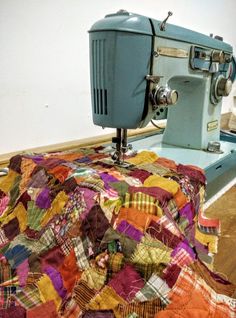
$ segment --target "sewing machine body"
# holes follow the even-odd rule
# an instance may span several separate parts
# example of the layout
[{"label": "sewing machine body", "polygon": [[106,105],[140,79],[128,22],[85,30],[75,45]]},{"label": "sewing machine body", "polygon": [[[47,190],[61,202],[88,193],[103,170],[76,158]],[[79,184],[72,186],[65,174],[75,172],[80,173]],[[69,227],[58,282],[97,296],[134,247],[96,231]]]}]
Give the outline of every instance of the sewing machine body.
[{"label": "sewing machine body", "polygon": [[[153,119],[165,118],[168,110],[167,123],[164,134],[161,140],[156,136],[132,143],[134,149],[149,149],[155,151],[159,155],[174,159],[178,162],[197,165],[208,171],[208,177],[210,181],[227,171],[236,170],[235,158],[236,148],[234,143],[221,142],[221,150],[219,146],[222,97],[228,95],[235,77],[236,64],[232,52],[232,47],[220,40],[180,27],[155,20],[142,16],[129,13],[123,10],[115,14],[108,15],[103,19],[95,23],[90,30],[90,56],[91,84],[93,115],[94,124],[104,127],[116,128],[118,132],[115,139],[117,164],[121,161],[121,157],[128,149],[126,130],[145,126]],[[126,131],[122,136],[121,130]],[[217,148],[211,147],[217,144]]]}]

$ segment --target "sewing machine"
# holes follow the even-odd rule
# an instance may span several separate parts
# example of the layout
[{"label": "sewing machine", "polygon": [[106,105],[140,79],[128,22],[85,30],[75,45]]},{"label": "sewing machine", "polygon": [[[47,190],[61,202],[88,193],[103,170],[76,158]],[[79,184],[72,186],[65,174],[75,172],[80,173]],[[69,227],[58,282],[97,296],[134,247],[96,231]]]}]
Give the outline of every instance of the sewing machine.
[{"label": "sewing machine", "polygon": [[219,140],[222,98],[230,94],[236,71],[236,65],[231,46],[223,41],[219,36],[208,36],[177,26],[168,24],[167,19],[173,14],[169,12],[167,17],[163,22],[122,10],[114,14],[109,14],[103,19],[95,23],[90,30],[90,61],[93,123],[100,126],[116,128],[117,133],[113,140],[115,144],[115,151],[112,156],[116,164],[121,164],[125,153],[131,148],[127,139],[127,129],[134,129],[146,126],[152,119],[161,119],[167,117],[167,123],[163,136],[158,134],[144,139],[137,140],[132,143],[133,149],[139,150],[145,148],[181,163],[197,165],[205,169],[208,182],[208,197],[212,196],[215,192],[236,175],[236,144]]}]

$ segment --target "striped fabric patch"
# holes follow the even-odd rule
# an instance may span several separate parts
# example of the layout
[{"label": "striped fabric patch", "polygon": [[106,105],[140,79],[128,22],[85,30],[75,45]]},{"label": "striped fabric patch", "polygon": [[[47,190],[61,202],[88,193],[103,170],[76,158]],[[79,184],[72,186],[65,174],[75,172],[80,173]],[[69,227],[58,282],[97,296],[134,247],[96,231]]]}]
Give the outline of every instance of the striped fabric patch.
[{"label": "striped fabric patch", "polygon": [[74,288],[74,293],[73,297],[76,303],[79,305],[80,309],[84,311],[86,307],[86,306],[94,296],[95,296],[96,292],[88,286],[86,282],[82,280],[81,280],[77,282],[76,281]]},{"label": "striped fabric patch", "polygon": [[123,206],[129,208],[134,208],[141,211],[151,214],[155,215],[159,215],[159,211],[158,206],[159,203],[158,200],[151,196],[147,194],[141,192],[137,192],[135,193],[126,193],[124,202]]}]

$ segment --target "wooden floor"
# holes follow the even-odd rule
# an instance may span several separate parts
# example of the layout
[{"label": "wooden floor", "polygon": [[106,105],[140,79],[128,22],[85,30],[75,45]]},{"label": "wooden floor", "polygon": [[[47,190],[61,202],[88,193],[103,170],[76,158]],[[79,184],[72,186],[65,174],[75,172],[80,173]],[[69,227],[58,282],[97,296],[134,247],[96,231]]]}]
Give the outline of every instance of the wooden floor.
[{"label": "wooden floor", "polygon": [[206,216],[210,217],[219,218],[221,222],[221,233],[219,237],[218,253],[215,257],[214,262],[214,271],[220,273],[230,281],[236,285],[236,185],[235,185],[215,202],[206,210]]}]

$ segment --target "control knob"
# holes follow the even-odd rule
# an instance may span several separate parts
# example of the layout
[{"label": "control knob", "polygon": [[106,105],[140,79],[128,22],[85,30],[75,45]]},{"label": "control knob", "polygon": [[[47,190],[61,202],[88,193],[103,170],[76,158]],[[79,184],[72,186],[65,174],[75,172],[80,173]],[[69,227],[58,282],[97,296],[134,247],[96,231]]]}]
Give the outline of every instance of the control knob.
[{"label": "control knob", "polygon": [[218,97],[219,96],[228,96],[230,93],[232,89],[232,81],[229,79],[222,77],[220,77],[217,83],[217,87],[216,88]]},{"label": "control knob", "polygon": [[178,97],[178,92],[175,90],[170,89],[170,87],[166,86],[167,87],[159,86],[161,87],[157,87],[153,92],[153,96],[154,104],[159,106],[160,105],[168,106],[169,105],[173,105],[177,103]]}]

